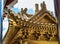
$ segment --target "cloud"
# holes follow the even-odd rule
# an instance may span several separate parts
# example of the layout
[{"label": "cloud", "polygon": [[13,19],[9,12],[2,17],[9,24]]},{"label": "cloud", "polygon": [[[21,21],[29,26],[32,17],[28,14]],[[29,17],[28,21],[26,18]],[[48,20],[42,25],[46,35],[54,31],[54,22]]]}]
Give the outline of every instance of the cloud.
[{"label": "cloud", "polygon": [[6,33],[8,28],[8,23],[9,25],[8,21],[7,16],[3,21],[3,26],[2,35],[2,39],[4,37]]},{"label": "cloud", "polygon": [[[14,8],[19,8],[17,10],[20,9],[21,10],[22,7],[24,9],[25,8],[31,9],[31,8],[34,9],[32,11],[33,14],[35,10],[35,5],[37,3],[39,4],[39,9],[41,9],[41,6],[40,5],[43,1],[45,1],[47,7],[47,10],[49,10],[49,11],[53,11],[53,13],[55,13],[55,10],[54,10],[54,0],[47,0],[47,1],[46,0],[18,0],[18,3],[14,5]],[[30,12],[31,13],[31,10],[30,11],[28,10],[28,14]],[[34,10],[34,11],[33,11]],[[54,16],[55,16],[55,15]]]},{"label": "cloud", "polygon": [[3,28],[2,35],[2,40],[5,35],[7,31],[7,29],[5,28]]},{"label": "cloud", "polygon": [[[40,6],[41,3],[44,1],[45,1],[45,3],[46,3],[47,7],[48,10],[54,11],[54,3],[53,0],[47,0],[47,1],[46,0],[18,0],[18,3],[14,6],[15,8],[19,8],[20,10],[21,8],[27,8],[30,9],[31,8],[35,10],[35,4],[38,3],[39,5]],[[41,8],[39,7],[39,8]]]}]

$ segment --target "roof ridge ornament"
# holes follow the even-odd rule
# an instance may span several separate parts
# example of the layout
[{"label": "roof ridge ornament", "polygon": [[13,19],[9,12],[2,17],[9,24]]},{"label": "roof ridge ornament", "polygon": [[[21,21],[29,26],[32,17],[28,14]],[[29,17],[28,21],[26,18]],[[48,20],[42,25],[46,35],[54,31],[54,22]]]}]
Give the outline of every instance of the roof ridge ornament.
[{"label": "roof ridge ornament", "polygon": [[43,11],[47,9],[46,6],[45,2],[43,0],[43,3],[41,3],[41,10],[43,10]]},{"label": "roof ridge ornament", "polygon": [[39,6],[36,2],[35,7],[35,13],[39,12]]}]

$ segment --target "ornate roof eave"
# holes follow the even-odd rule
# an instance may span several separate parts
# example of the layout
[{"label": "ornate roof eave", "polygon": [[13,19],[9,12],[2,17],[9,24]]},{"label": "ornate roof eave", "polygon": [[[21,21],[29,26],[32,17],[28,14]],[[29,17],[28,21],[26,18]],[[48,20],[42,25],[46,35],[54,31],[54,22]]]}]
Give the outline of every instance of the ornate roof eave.
[{"label": "ornate roof eave", "polygon": [[40,11],[36,13],[29,21],[30,21],[36,17],[36,16],[42,12],[43,11]]},{"label": "ornate roof eave", "polygon": [[35,22],[31,19],[35,19],[39,14],[41,18],[42,17],[44,13],[48,13],[50,15],[47,15],[51,17],[48,17],[56,23],[57,23],[55,16],[54,18],[53,15],[50,14],[49,11],[45,10],[47,11],[40,11],[29,20],[30,21]]},{"label": "ornate roof eave", "polygon": [[45,16],[47,15],[50,19],[56,23],[57,23],[56,19],[52,14],[47,11],[46,11],[41,14],[43,15],[45,13],[47,13]]},{"label": "ornate roof eave", "polygon": [[46,16],[48,16],[53,22],[57,23],[56,19],[49,13],[42,13],[41,15],[43,16],[40,16],[39,20],[35,21],[38,22],[36,21],[41,21],[41,19],[42,19]]}]

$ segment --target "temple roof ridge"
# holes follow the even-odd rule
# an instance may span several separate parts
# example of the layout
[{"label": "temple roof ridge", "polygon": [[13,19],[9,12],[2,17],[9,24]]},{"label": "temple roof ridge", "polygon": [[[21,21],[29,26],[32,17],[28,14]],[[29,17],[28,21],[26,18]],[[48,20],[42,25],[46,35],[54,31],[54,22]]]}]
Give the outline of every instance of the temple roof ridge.
[{"label": "temple roof ridge", "polygon": [[[48,13],[50,17],[51,16],[53,19],[55,23],[56,19],[57,18],[53,17],[53,15],[47,10],[45,11],[40,11],[29,20],[30,21],[34,22],[33,21],[33,19],[34,19],[38,16],[42,17],[41,16],[45,13]],[[37,20],[37,19],[36,18],[36,20]]]}]

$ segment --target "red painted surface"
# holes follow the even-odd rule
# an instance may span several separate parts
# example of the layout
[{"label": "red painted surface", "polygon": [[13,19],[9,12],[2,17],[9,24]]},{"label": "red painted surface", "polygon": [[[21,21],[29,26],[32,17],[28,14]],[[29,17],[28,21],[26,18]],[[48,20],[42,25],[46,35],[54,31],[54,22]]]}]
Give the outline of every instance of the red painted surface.
[{"label": "red painted surface", "polygon": [[5,6],[10,4],[10,3],[14,1],[15,0],[7,0]]},{"label": "red painted surface", "polygon": [[6,16],[6,14],[3,14],[3,21]]}]

